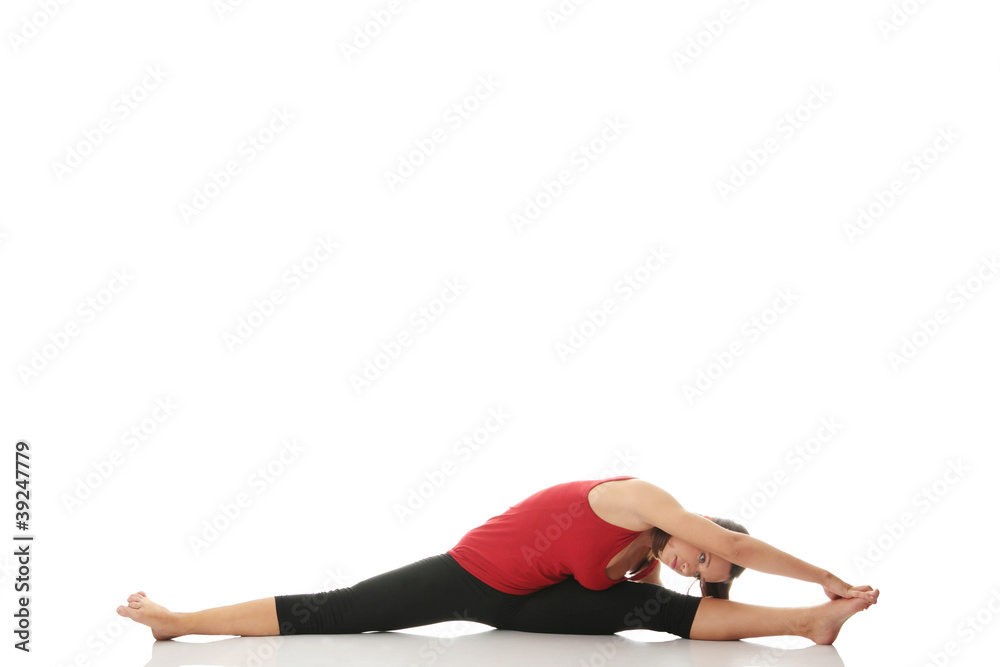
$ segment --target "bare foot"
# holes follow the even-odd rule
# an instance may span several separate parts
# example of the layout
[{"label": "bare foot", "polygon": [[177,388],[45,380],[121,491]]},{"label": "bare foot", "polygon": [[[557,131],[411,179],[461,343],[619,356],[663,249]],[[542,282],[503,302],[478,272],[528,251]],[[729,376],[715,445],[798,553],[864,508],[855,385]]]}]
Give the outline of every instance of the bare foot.
[{"label": "bare foot", "polygon": [[867,609],[872,604],[860,598],[845,598],[831,601],[815,608],[816,616],[809,621],[805,636],[817,644],[828,645],[833,643],[837,637],[843,624],[857,612]]},{"label": "bare foot", "polygon": [[155,640],[165,640],[180,636],[176,614],[150,600],[143,591],[128,596],[128,606],[119,606],[116,610],[119,615],[127,617],[137,622],[150,627]]}]

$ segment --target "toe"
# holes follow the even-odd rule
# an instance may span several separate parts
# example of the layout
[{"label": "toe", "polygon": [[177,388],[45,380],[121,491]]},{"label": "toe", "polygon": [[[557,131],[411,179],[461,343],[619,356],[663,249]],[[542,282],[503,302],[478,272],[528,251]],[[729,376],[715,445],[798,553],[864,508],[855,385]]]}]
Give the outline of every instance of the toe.
[{"label": "toe", "polygon": [[138,601],[130,601],[128,606],[133,609],[139,609],[140,607],[140,602]]},{"label": "toe", "polygon": [[147,594],[143,591],[139,591],[137,594],[142,597],[147,597]]},{"label": "toe", "polygon": [[127,599],[128,602],[137,602],[141,600],[140,596],[137,594],[131,594]]}]

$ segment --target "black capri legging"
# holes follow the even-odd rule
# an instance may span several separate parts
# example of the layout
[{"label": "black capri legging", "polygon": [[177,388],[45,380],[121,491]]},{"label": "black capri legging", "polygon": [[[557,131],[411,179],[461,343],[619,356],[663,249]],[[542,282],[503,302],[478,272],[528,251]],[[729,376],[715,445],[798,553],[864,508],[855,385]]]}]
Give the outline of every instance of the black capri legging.
[{"label": "black capri legging", "polygon": [[449,554],[439,554],[366,580],[349,587],[321,593],[275,596],[280,635],[309,634],[343,634],[401,629],[448,621],[474,621],[501,629],[546,633],[600,635],[633,629],[663,631],[688,639],[694,617],[702,598],[678,593],[654,584],[622,582],[602,591],[588,590],[572,578],[530,594],[516,595],[494,589],[465,570]]}]

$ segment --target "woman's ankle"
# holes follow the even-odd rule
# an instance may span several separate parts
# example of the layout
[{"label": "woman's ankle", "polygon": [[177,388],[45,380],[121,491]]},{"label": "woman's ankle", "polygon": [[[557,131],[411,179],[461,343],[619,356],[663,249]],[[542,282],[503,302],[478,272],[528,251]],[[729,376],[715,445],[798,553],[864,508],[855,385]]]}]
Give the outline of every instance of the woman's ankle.
[{"label": "woman's ankle", "polygon": [[822,606],[814,606],[808,607],[796,608],[796,612],[793,617],[788,634],[806,638],[810,638],[815,631],[817,626],[821,620],[823,610]]},{"label": "woman's ankle", "polygon": [[192,634],[198,634],[194,629],[195,622],[194,613],[175,612],[171,612],[171,633],[176,637]]}]

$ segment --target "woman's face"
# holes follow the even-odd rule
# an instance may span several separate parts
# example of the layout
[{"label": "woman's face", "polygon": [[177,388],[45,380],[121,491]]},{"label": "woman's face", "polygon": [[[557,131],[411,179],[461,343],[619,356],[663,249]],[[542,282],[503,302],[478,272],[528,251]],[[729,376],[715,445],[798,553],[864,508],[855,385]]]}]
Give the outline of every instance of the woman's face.
[{"label": "woman's face", "polygon": [[732,564],[727,561],[693,545],[679,538],[672,536],[667,542],[660,555],[659,560],[665,565],[683,576],[693,577],[697,575],[703,582],[722,582],[729,578]]}]

